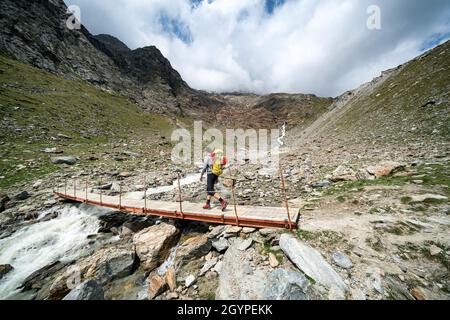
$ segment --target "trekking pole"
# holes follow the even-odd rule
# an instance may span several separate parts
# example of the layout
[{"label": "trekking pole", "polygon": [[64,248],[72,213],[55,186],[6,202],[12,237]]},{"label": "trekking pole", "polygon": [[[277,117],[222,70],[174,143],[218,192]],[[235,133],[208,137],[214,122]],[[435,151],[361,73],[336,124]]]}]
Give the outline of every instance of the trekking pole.
[{"label": "trekking pole", "polygon": [[280,176],[282,193],[284,194],[285,205],[288,217],[289,229],[290,230],[292,230],[292,223],[289,210],[287,195],[285,187],[285,182],[284,178],[283,171],[280,164],[279,172]]},{"label": "trekking pole", "polygon": [[85,202],[88,203],[88,180],[86,177],[85,184]]},{"label": "trekking pole", "polygon": [[76,179],[74,179],[74,198],[76,198]]}]

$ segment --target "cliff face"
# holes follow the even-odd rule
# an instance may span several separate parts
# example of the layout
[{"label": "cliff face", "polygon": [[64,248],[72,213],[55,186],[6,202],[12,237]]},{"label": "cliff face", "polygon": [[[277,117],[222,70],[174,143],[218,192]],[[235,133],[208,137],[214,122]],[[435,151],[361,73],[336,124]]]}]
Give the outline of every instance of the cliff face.
[{"label": "cliff face", "polygon": [[80,30],[71,30],[65,25],[69,15],[66,13],[67,9],[62,0],[38,0],[34,1],[18,0],[1,0],[0,5],[0,52],[31,65],[62,75],[66,78],[72,78],[79,77],[102,88],[115,89],[124,88],[124,80],[120,75],[119,70],[107,56],[95,48],[89,40],[90,34],[83,26]]},{"label": "cliff face", "polygon": [[69,29],[66,24],[68,17],[67,8],[62,0],[39,0],[31,2],[24,0],[5,0],[0,3],[0,52],[15,59],[57,74],[69,79],[80,78],[98,87],[127,96],[145,110],[166,114],[171,116],[196,114],[200,108],[200,116],[204,107],[211,107],[218,103],[206,94],[192,89],[185,83],[179,74],[157,48],[153,46],[131,50],[119,40],[109,35],[92,36],[84,26],[79,29]]}]

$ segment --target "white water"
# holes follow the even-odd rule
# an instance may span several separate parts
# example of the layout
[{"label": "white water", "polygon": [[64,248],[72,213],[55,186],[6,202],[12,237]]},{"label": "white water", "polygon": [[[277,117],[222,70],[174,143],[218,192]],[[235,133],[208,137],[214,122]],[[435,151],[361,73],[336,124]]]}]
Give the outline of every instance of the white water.
[{"label": "white water", "polygon": [[91,234],[96,234],[99,227],[98,215],[104,213],[109,210],[83,205],[78,206],[68,206],[61,209],[58,217],[49,221],[41,222],[27,226],[17,231],[10,236],[0,240],[0,264],[10,264],[15,268],[0,281],[0,300],[5,299],[12,299],[21,297],[17,289],[29,275],[43,267],[59,260],[64,261],[75,259],[83,254],[83,248],[88,242],[87,236]]},{"label": "white water", "polygon": [[169,268],[173,265],[176,256],[177,248],[178,250],[178,245],[172,248],[171,248],[169,256],[157,269],[156,271],[160,276],[164,276]]}]

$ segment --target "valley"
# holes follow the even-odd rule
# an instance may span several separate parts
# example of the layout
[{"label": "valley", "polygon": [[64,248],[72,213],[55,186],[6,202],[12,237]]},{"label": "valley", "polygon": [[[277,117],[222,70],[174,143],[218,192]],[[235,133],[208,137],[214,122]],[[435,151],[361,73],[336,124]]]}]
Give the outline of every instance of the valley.
[{"label": "valley", "polygon": [[[65,17],[65,4],[58,0],[32,3],[34,10],[22,10],[27,1],[2,1],[0,21],[2,41],[0,47],[0,299],[32,299],[191,300],[195,299],[368,300],[449,300],[450,196],[450,41],[445,42],[397,68],[383,72],[378,78],[338,97],[321,97],[311,94],[290,94],[212,93],[192,89],[155,46],[132,50],[116,38],[106,35],[92,36],[86,28],[71,33],[64,28],[61,17]],[[298,230],[262,229],[134,215],[66,201],[53,195],[54,188],[63,188],[66,182],[86,183],[91,191],[113,196],[141,197],[145,189],[148,200],[177,201],[178,191],[174,184],[180,171],[182,178],[182,199],[203,206],[206,186],[200,180],[200,163],[174,165],[171,160],[173,130],[183,128],[194,131],[194,121],[203,121],[204,128],[276,129],[284,125],[287,133],[280,151],[280,163],[286,182],[288,205],[300,208]],[[232,175],[236,176],[236,204],[241,205],[284,207],[284,196],[279,175],[260,164],[231,162]],[[216,187],[224,198],[232,200],[231,190],[223,178]],[[20,16],[13,28],[9,17]]]}]

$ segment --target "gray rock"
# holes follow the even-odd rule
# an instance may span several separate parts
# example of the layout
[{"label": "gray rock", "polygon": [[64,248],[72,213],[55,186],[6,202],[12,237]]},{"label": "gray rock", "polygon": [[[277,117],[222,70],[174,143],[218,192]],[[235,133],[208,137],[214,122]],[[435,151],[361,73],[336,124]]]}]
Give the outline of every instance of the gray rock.
[{"label": "gray rock", "polygon": [[326,188],[330,186],[331,184],[331,182],[327,180],[325,180],[321,181],[315,182],[311,184],[311,187],[315,189],[322,188]]},{"label": "gray rock", "polygon": [[264,299],[271,300],[308,300],[310,284],[306,277],[300,273],[295,271],[282,269],[276,269],[270,273],[267,281],[267,285],[264,292]]},{"label": "gray rock", "polygon": [[71,156],[62,156],[60,157],[53,157],[51,158],[51,162],[54,164],[63,164],[72,165],[76,164],[77,160],[75,157]]},{"label": "gray rock", "polygon": [[350,168],[343,166],[338,166],[332,174],[331,179],[331,181],[335,182],[344,181],[352,181],[357,180],[356,173]]},{"label": "gray rock", "polygon": [[245,227],[242,229],[242,233],[247,234],[249,234],[255,232],[256,230],[255,228]]},{"label": "gray rock", "polygon": [[212,242],[212,247],[213,247],[219,252],[223,252],[227,250],[229,246],[228,240],[224,238],[221,238],[217,240]]},{"label": "gray rock", "polygon": [[193,275],[189,275],[185,280],[185,285],[186,287],[190,287],[196,280],[195,276]]},{"label": "gray rock", "polygon": [[199,276],[202,276],[217,264],[218,260],[216,257],[206,261],[206,262],[203,266],[199,273]]},{"label": "gray rock", "polygon": [[97,189],[104,190],[110,190],[112,187],[112,183],[106,183],[108,184],[104,184],[97,187]]},{"label": "gray rock", "polygon": [[356,300],[361,301],[366,300],[366,296],[362,290],[358,289],[351,289],[350,294],[350,295],[351,300]]},{"label": "gray rock", "polygon": [[332,259],[335,264],[344,269],[351,269],[353,266],[353,264],[349,257],[343,253],[338,251],[339,252],[334,252],[332,255]]},{"label": "gray rock", "polygon": [[6,203],[11,199],[4,193],[0,192],[0,212],[3,212],[5,209]]},{"label": "gray rock", "polygon": [[385,278],[386,285],[387,283],[389,293],[391,297],[395,300],[415,300],[415,299],[411,294],[406,286],[401,283],[390,276],[389,276]]},{"label": "gray rock", "polygon": [[248,239],[247,239],[243,241],[242,242],[238,247],[239,250],[244,251],[251,247],[251,246],[253,242],[254,241],[250,238]]},{"label": "gray rock", "polygon": [[283,234],[280,239],[280,246],[283,251],[298,268],[308,276],[324,286],[330,288],[334,286],[337,287],[344,292],[347,291],[347,286],[341,277],[325,260],[319,252],[305,243],[288,234]]},{"label": "gray rock", "polygon": [[68,287],[72,279],[79,279],[82,281],[89,279],[94,279],[101,285],[105,285],[113,280],[122,278],[131,274],[135,260],[135,254],[134,249],[131,245],[113,246],[96,251],[91,255],[80,260],[75,264],[68,267],[63,274],[57,277],[53,282],[50,287],[47,298],[52,299],[61,299],[69,293],[71,288]]},{"label": "gray rock", "polygon": [[238,236],[242,229],[242,227],[227,225],[224,230],[221,234],[220,236],[223,237],[227,238],[234,237]]},{"label": "gray rock", "polygon": [[267,236],[272,235],[278,232],[279,231],[275,229],[271,229],[265,228],[267,229],[260,229],[259,232],[262,236]]},{"label": "gray rock", "polygon": [[411,201],[412,203],[416,203],[428,201],[447,201],[448,199],[448,197],[436,194],[425,194],[423,195],[411,196]]},{"label": "gray rock", "polygon": [[266,286],[269,269],[260,267],[258,267],[254,270],[250,265],[251,261],[256,259],[257,255],[254,250],[241,251],[237,248],[243,240],[237,237],[232,243],[227,251],[224,255],[222,262],[219,262],[220,266],[218,287],[216,291],[216,299],[221,300],[261,300],[265,297],[263,294]]},{"label": "gray rock", "polygon": [[2,264],[4,265],[0,265],[0,280],[6,275],[14,269],[11,265],[7,264]]},{"label": "gray rock", "polygon": [[214,267],[211,269],[214,271],[218,274],[220,274],[223,266],[223,261],[218,261]]},{"label": "gray rock", "polygon": [[206,255],[211,249],[211,242],[209,238],[208,238],[206,234],[195,236],[189,238],[179,245],[176,252],[175,264],[177,268],[181,267],[184,263],[201,257]]},{"label": "gray rock", "polygon": [[13,197],[13,200],[22,201],[28,199],[30,196],[28,192],[27,191],[23,191],[17,194]]},{"label": "gray rock", "polygon": [[142,230],[133,236],[133,242],[135,246],[137,254],[141,261],[141,267],[150,271],[154,269],[168,257],[169,251],[176,243],[179,231],[175,226],[165,223],[161,223]]},{"label": "gray rock", "polygon": [[372,288],[377,292],[380,294],[384,295],[384,291],[382,283],[382,277],[381,273],[382,273],[381,269],[374,267],[368,267],[366,271],[366,277],[367,275],[366,283],[367,281],[367,286]]},{"label": "gray rock", "polygon": [[104,292],[102,286],[98,284],[98,282],[94,280],[87,280],[79,285],[63,298],[63,300],[104,300]]}]

